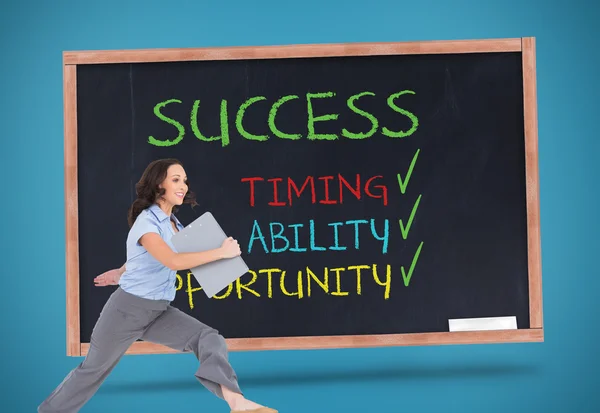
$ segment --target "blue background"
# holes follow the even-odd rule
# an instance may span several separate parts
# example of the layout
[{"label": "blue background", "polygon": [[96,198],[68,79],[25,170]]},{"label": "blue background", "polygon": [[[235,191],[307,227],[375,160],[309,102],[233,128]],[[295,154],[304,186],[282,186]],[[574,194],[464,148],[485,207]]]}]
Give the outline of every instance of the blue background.
[{"label": "blue background", "polygon": [[[65,235],[63,183],[63,145],[62,50],[111,49],[379,41],[435,40],[535,36],[537,40],[537,63],[545,343],[304,351],[231,353],[231,360],[249,397],[278,408],[283,413],[310,412],[476,412],[590,412],[599,410],[598,291],[600,287],[598,230],[599,148],[598,125],[599,11],[592,1],[570,3],[521,1],[381,1],[361,2],[313,0],[292,3],[271,1],[188,2],[108,1],[72,1],[4,3],[0,17],[2,64],[0,111],[2,119],[2,252],[4,288],[0,301],[2,320],[1,357],[2,373],[0,410],[10,413],[31,412],[81,359],[65,357]],[[201,387],[193,376],[197,364],[193,355],[126,356],[85,408],[84,412],[127,411],[159,412],[168,411],[228,412],[228,407]],[[106,262],[107,268],[121,263]]]}]

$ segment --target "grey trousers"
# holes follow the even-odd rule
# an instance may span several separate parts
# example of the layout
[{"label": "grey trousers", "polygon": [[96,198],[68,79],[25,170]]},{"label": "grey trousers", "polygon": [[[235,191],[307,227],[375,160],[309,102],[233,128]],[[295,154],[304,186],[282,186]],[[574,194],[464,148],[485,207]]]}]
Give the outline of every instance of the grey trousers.
[{"label": "grey trousers", "polygon": [[103,309],[91,335],[89,352],[83,361],[67,375],[60,385],[38,406],[38,413],[77,413],[96,392],[130,346],[138,339],[161,344],[180,351],[194,352],[200,363],[195,375],[201,384],[218,397],[223,398],[220,384],[236,392],[241,393],[236,374],[228,361],[228,353],[224,339],[216,330],[175,308],[167,301],[150,300],[138,297],[126,292],[119,287],[110,297]]}]

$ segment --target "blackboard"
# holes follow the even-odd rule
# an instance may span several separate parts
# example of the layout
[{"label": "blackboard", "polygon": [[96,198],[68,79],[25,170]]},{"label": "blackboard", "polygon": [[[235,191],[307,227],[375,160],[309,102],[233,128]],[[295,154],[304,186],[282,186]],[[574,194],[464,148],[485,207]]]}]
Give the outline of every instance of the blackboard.
[{"label": "blackboard", "polygon": [[[174,306],[221,331],[232,350],[316,348],[530,341],[543,341],[542,317],[534,38],[402,43],[86,52],[65,52],[65,175],[67,226],[67,301],[68,355],[85,355],[98,314],[114,288],[94,287],[93,277],[125,262],[126,212],[135,196],[134,185],[149,162],[160,157],[181,160],[200,206],[182,206],[177,213],[184,226],[205,211],[212,212],[228,234],[238,239],[251,271],[212,300],[206,297],[189,271],[178,271]],[[517,330],[449,331],[450,319],[499,317],[516,316]],[[171,350],[150,343],[136,342],[128,353],[159,353]]]}]

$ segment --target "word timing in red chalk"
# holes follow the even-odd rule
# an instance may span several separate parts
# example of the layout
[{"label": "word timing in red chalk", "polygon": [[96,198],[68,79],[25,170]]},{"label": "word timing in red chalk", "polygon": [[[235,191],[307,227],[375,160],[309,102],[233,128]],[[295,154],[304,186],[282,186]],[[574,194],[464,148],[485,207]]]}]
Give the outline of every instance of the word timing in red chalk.
[{"label": "word timing in red chalk", "polygon": [[[338,173],[336,177],[332,175],[315,177],[308,175],[300,185],[291,177],[284,178],[274,177],[266,179],[262,177],[247,177],[241,178],[241,183],[248,183],[249,191],[249,203],[253,208],[256,203],[256,197],[257,191],[272,191],[272,200],[268,202],[268,206],[292,206],[294,199],[299,199],[306,190],[312,204],[318,203],[326,205],[343,204],[345,195],[360,200],[365,197],[380,199],[385,207],[388,203],[388,187],[381,182],[384,176],[378,175],[368,177],[365,181],[359,174],[355,174],[355,179],[351,181]],[[321,196],[317,197],[317,190]]]}]

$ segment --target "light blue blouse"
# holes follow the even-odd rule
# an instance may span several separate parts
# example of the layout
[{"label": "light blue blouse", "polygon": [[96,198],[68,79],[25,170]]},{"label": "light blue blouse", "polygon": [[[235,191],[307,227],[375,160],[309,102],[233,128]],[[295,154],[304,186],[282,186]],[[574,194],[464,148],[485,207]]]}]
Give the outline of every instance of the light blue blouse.
[{"label": "light blue blouse", "polygon": [[[127,254],[126,269],[120,278],[119,285],[124,291],[140,297],[155,300],[163,300],[174,301],[176,289],[176,271],[170,269],[154,258],[139,242],[142,235],[151,232],[159,234],[164,241],[175,251],[170,239],[175,233],[170,218],[156,203],[148,208],[142,211],[134,223],[129,232],[126,243]],[[174,215],[170,215],[179,230],[183,229],[182,225]]]}]

